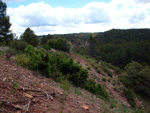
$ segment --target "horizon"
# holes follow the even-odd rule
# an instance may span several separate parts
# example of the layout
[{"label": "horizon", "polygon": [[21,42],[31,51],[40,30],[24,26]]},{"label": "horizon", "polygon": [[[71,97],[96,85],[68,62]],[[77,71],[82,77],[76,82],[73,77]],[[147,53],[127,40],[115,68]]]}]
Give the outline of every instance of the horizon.
[{"label": "horizon", "polygon": [[[105,31],[99,32],[85,32],[73,33],[75,32],[70,33],[58,34],[49,34],[52,35],[66,35],[79,34],[87,34],[90,33],[88,34],[97,33],[102,33],[113,30],[141,30],[146,29],[150,30],[150,28],[131,28],[125,29],[121,29],[117,28],[119,29],[115,28],[117,29],[113,28]],[[37,35],[40,36],[45,36],[43,35]],[[49,35],[48,33],[47,35]]]},{"label": "horizon", "polygon": [[150,28],[149,24],[150,22],[150,1],[146,0],[141,1],[139,0],[132,0],[128,1],[124,0],[96,0],[92,1],[92,0],[81,1],[75,0],[71,1],[67,0],[60,0],[62,1],[56,0],[3,0],[1,1],[6,2],[7,6],[7,13],[10,17],[10,21],[12,24],[11,29],[15,34],[16,32],[17,36],[21,35],[27,27],[30,27],[37,35],[58,34],[62,34],[85,33],[102,32],[107,31],[113,29],[129,29]]}]

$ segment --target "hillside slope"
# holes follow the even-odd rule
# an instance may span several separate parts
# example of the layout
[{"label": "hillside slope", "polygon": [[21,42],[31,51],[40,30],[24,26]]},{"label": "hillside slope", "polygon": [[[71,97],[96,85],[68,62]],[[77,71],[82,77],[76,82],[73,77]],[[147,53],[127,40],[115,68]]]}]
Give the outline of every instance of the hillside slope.
[{"label": "hillside slope", "polygon": [[[10,61],[6,61],[3,56],[0,59],[0,113],[13,113],[11,112],[18,113],[24,112],[41,113],[131,113],[135,110],[129,105],[127,97],[123,91],[123,84],[119,81],[118,76],[115,71],[108,67],[106,68],[112,73],[111,77],[107,72],[106,73],[102,67],[101,62],[95,62],[101,72],[98,72],[95,66],[91,64],[91,62],[84,59],[74,54],[68,53],[64,53],[66,54],[74,59],[74,61],[80,64],[83,68],[87,68],[89,73],[89,78],[99,83],[105,88],[109,95],[109,99],[105,99],[101,97],[97,97],[85,90],[75,87],[69,83],[56,83],[54,80],[43,77],[38,73],[18,66],[14,63],[12,63],[16,60]],[[136,105],[142,107],[143,103],[136,98]]]},{"label": "hillside slope", "polygon": [[57,113],[61,112],[68,113],[101,113],[102,111],[101,107],[99,103],[102,103],[102,100],[95,98],[94,100],[94,104],[90,99],[89,95],[90,96],[91,94],[86,91],[82,90],[81,92],[81,96],[77,96],[76,94],[71,91],[74,90],[72,86],[71,85],[72,90],[67,94],[64,93],[63,89],[60,88],[58,83],[56,83],[52,80],[41,77],[38,73],[30,71],[31,70],[25,69],[15,65],[14,63],[7,61],[2,58],[0,58],[0,109],[1,107],[0,112],[3,113],[13,113],[11,112],[18,113],[24,112],[37,113]]},{"label": "hillside slope", "polygon": [[[119,90],[119,86],[124,85],[120,83],[118,79],[118,77],[115,72],[115,71],[111,69],[111,71],[113,74],[113,76],[112,77],[108,76],[108,74],[101,69],[101,73],[98,73],[94,67],[95,66],[91,66],[91,68],[89,70],[89,78],[92,78],[93,79],[98,83],[102,84],[110,95],[114,98],[117,100],[115,101],[117,101],[124,104],[125,105],[129,107],[130,105],[128,103],[127,98],[123,92],[122,90]],[[73,54],[69,54],[69,56],[72,56],[74,58],[75,62],[79,62],[82,66],[82,67],[87,68],[89,68],[87,67],[91,64],[90,63],[84,60]],[[107,79],[105,80],[107,81],[103,81],[103,78]],[[114,86],[113,83],[113,82],[115,82]],[[108,81],[109,80],[111,81]]]}]

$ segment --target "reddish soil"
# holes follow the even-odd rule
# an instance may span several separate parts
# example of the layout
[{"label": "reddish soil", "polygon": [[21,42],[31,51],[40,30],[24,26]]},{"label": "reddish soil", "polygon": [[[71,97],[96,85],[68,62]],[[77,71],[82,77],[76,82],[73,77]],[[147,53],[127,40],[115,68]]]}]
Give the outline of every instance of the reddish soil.
[{"label": "reddish soil", "polygon": [[[127,97],[125,95],[122,90],[122,89],[120,90],[118,89],[122,86],[123,89],[123,85],[123,84],[119,82],[118,76],[115,73],[112,69],[108,69],[113,73],[113,75],[112,79],[109,75],[108,77],[108,74],[101,69],[101,73],[98,73],[94,67],[91,67],[89,71],[89,78],[92,78],[93,79],[98,83],[102,84],[105,88],[108,93],[117,101],[120,103],[121,103],[129,107],[130,105],[128,103]],[[90,63],[84,60],[73,54],[67,54],[72,57],[74,57],[72,58],[76,61],[74,62],[79,62],[82,66],[82,67],[86,68],[89,64],[90,66]],[[101,80],[105,77],[108,80],[105,81]],[[113,85],[113,82],[115,82],[115,85]],[[110,81],[108,81],[109,78]]]},{"label": "reddish soil", "polygon": [[0,57],[0,113],[62,113],[101,113],[102,111],[101,107],[99,103],[103,101],[101,100],[96,98],[94,103],[88,98],[84,98],[88,95],[90,95],[90,93],[84,90],[81,91],[82,95],[80,96],[76,96],[75,93],[70,93],[66,95],[64,94],[62,89],[59,87],[58,83],[57,83],[50,79],[47,79],[43,77],[37,73],[20,67],[15,64],[4,59]]}]

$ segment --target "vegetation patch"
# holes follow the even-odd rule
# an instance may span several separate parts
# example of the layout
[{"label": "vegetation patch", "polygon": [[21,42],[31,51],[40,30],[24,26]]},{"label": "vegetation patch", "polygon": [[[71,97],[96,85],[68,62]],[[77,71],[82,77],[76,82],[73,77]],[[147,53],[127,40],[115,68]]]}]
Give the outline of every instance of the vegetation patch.
[{"label": "vegetation patch", "polygon": [[106,67],[102,66],[103,71],[107,73],[108,75],[108,76],[112,77],[112,75],[113,77],[112,72],[109,71]]},{"label": "vegetation patch", "polygon": [[99,96],[106,98],[108,98],[108,94],[105,90],[100,84],[96,84],[96,82],[94,80],[90,79],[88,80],[87,81],[85,85],[85,89],[94,94],[98,96],[96,97],[101,97]]},{"label": "vegetation patch", "polygon": [[74,91],[77,96],[81,96],[82,94],[80,90],[76,88],[75,87]]},{"label": "vegetation patch", "polygon": [[68,41],[66,39],[62,38],[51,38],[53,39],[49,39],[47,43],[47,45],[45,49],[51,49],[51,48],[62,51],[69,52],[70,52],[70,45]]},{"label": "vegetation patch", "polygon": [[27,43],[24,41],[18,40],[14,40],[10,42],[10,47],[16,50],[21,52],[25,50],[24,49],[27,47]]},{"label": "vegetation patch", "polygon": [[124,76],[123,73],[121,77],[120,75],[120,80],[124,83],[127,88],[131,89],[139,95],[144,99],[148,99],[149,101],[150,95],[150,75],[149,77],[150,73],[150,67],[146,65],[144,66],[137,62],[131,62],[133,63],[129,63],[125,68],[125,72]]},{"label": "vegetation patch", "polygon": [[27,68],[28,68],[28,65],[30,61],[30,58],[25,55],[27,54],[20,54],[16,56],[16,59],[17,63],[21,65],[22,67]]}]

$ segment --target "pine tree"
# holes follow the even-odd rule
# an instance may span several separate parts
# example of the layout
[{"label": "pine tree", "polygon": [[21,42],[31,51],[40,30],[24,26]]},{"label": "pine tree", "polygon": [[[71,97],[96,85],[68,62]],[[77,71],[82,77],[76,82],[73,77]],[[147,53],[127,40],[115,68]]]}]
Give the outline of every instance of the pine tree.
[{"label": "pine tree", "polygon": [[9,23],[10,19],[9,16],[6,15],[6,11],[7,7],[6,3],[4,3],[4,2],[0,0],[0,43],[4,43],[4,44],[8,45],[11,40],[13,39],[13,35],[11,31],[9,30],[11,26],[10,21]]},{"label": "pine tree", "polygon": [[97,56],[96,55],[96,42],[97,44],[96,38],[91,35],[88,40],[89,44],[89,55],[93,57]]},{"label": "pine tree", "polygon": [[35,33],[34,32],[34,31],[29,28],[27,28],[24,32],[21,37],[21,40],[27,42],[27,43],[32,45],[33,46],[38,46],[39,42],[39,40]]}]

